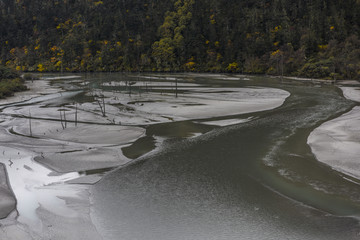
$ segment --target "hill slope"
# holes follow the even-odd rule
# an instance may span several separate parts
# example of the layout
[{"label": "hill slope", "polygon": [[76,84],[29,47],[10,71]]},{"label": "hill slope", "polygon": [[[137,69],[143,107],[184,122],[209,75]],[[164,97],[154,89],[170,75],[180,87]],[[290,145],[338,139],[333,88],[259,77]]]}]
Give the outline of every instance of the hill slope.
[{"label": "hill slope", "polygon": [[260,73],[277,74],[325,78],[360,78],[360,0],[299,0],[295,1],[285,0],[240,1],[228,0],[158,0],[154,1],[144,0],[105,0],[101,1],[85,0],[50,0],[44,1],[0,0],[0,43],[0,63],[24,71],[195,71]]}]

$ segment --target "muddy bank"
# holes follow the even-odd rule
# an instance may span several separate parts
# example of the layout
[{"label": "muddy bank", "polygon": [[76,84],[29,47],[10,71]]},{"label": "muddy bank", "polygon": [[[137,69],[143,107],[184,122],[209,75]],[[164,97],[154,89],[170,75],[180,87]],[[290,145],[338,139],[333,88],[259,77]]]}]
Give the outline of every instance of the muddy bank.
[{"label": "muddy bank", "polygon": [[16,205],[16,201],[15,197],[8,184],[6,171],[4,165],[0,163],[0,219],[6,217],[15,209]]},{"label": "muddy bank", "polygon": [[[113,74],[98,78],[90,76],[47,77],[34,82],[40,88],[32,88],[33,94],[6,102],[0,102],[0,155],[4,150],[5,154],[1,161],[6,166],[12,188],[18,200],[17,212],[5,219],[7,223],[1,222],[0,239],[100,239],[91,218],[92,204],[89,200],[90,185],[99,181],[110,168],[120,166],[161,146],[164,139],[194,137],[214,129],[209,125],[224,126],[238,124],[253,120],[250,113],[280,107],[290,95],[287,91],[266,87],[242,86],[221,87],[216,85],[211,86],[189,82],[178,83],[179,97],[174,96],[174,76],[163,79],[149,78],[150,82],[139,82],[134,85],[131,96],[125,83],[130,81],[131,76],[124,79],[122,75]],[[12,167],[8,167],[7,162],[10,157],[14,163]],[[249,113],[244,120],[239,114]],[[231,77],[224,80],[239,80]],[[158,82],[154,80],[163,80],[168,82]]]},{"label": "muddy bank", "polygon": [[0,104],[0,106],[3,105],[7,104],[16,103],[28,100],[40,95],[45,94],[49,94],[59,92],[60,90],[59,88],[51,87],[50,85],[50,81],[48,80],[35,80],[31,81],[27,80],[29,81],[25,81],[25,85],[28,87],[28,91],[19,92],[15,93],[14,96],[6,98],[7,99],[1,99]]},{"label": "muddy bank", "polygon": [[[339,117],[324,123],[313,131],[308,138],[308,143],[312,149],[313,152],[318,160],[330,166],[336,170],[352,176],[360,180],[360,166],[359,162],[360,150],[360,138],[359,134],[360,130],[360,106],[355,106],[352,110],[344,114]],[[360,89],[355,87],[341,87],[345,98],[349,99],[355,102],[360,102]]]},{"label": "muddy bank", "polygon": [[[166,149],[155,154],[145,157],[126,167],[118,169],[107,175],[92,188],[94,203],[94,221],[100,233],[108,239],[165,239],[302,239],[357,239],[358,224],[356,220],[342,217],[337,218],[329,213],[345,215],[360,213],[359,208],[351,203],[347,197],[359,192],[359,187],[348,183],[315,161],[306,143],[307,129],[311,129],[335,114],[343,112],[350,102],[343,99],[333,87],[319,89],[311,87],[288,87],[292,94],[282,107],[263,114],[255,119],[228,127],[220,128],[196,138],[170,142]],[[333,196],[332,191],[344,196],[344,200]]]},{"label": "muddy bank", "polygon": [[[76,187],[76,195],[70,196],[71,194],[65,197],[62,195],[58,201],[63,201],[67,208],[65,211],[59,212],[54,212],[54,209],[49,209],[46,207],[41,206],[36,209],[36,214],[41,221],[34,221],[28,224],[25,224],[19,220],[16,213],[11,213],[9,217],[0,221],[0,239],[3,240],[66,240],[99,240],[103,239],[99,234],[92,222],[90,214],[90,207],[88,186],[83,185]],[[60,190],[72,193],[74,192],[73,185],[66,186],[62,186]],[[50,187],[49,190],[53,191],[55,190]]]}]

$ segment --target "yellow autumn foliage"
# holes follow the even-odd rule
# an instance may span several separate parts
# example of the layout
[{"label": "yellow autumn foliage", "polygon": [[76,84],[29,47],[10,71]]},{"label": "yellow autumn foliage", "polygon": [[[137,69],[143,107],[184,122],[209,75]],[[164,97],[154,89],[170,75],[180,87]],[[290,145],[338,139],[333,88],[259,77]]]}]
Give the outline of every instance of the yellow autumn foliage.
[{"label": "yellow autumn foliage", "polygon": [[44,66],[42,65],[44,64],[38,64],[37,68],[38,66],[37,71],[42,72],[46,70]]}]

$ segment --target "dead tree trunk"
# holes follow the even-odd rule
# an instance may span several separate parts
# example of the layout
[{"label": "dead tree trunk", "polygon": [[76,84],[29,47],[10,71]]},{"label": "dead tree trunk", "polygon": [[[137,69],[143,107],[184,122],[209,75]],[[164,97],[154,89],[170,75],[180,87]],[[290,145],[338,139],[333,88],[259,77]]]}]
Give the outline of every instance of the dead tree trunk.
[{"label": "dead tree trunk", "polygon": [[60,109],[58,110],[60,114],[60,121],[63,129],[67,128],[67,123],[66,116],[65,111],[66,113],[66,109]]},{"label": "dead tree trunk", "polygon": [[77,103],[75,103],[75,126],[77,126],[77,122],[78,118],[77,117],[78,112],[77,107]]},{"label": "dead tree trunk", "polygon": [[177,99],[178,95],[178,86],[177,88],[178,83],[177,85],[178,81],[176,77],[175,79],[175,96]]},{"label": "dead tree trunk", "polygon": [[64,120],[65,128],[67,128],[67,126],[66,113],[64,109],[63,114]]},{"label": "dead tree trunk", "polygon": [[102,98],[102,102],[98,99],[97,98],[97,102],[99,105],[100,109],[102,113],[102,116],[105,117],[106,117],[105,103],[104,99],[104,95],[101,95],[100,98]]},{"label": "dead tree trunk", "polygon": [[62,111],[60,109],[59,111],[60,117],[60,121],[63,129],[65,129],[65,127],[63,121]]},{"label": "dead tree trunk", "polygon": [[30,109],[29,112],[29,127],[30,135],[32,138],[32,129],[31,116]]}]

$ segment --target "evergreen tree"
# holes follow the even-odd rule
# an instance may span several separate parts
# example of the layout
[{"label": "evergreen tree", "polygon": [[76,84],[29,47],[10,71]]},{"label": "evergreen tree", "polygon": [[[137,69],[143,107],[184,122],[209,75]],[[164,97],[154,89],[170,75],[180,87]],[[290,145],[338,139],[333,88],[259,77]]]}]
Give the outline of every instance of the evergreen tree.
[{"label": "evergreen tree", "polygon": [[281,71],[287,75],[333,78],[360,78],[360,67],[358,39],[360,38],[360,0],[337,1],[333,0],[260,0],[235,1],[231,0],[154,0],[102,0],[50,0],[44,1],[0,0],[0,65],[23,71],[190,71],[235,72],[279,74],[281,61]]}]

